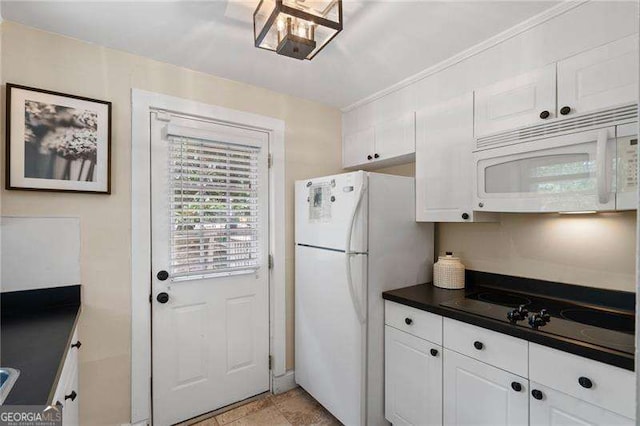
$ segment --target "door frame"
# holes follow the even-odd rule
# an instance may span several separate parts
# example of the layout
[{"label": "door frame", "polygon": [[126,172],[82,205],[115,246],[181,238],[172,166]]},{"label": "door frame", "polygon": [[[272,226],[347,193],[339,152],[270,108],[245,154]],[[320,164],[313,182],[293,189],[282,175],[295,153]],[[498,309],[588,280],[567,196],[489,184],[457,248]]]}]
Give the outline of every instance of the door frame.
[{"label": "door frame", "polygon": [[151,305],[149,299],[151,292],[151,230],[149,225],[151,188],[150,171],[151,123],[150,112],[161,111],[206,119],[214,122],[263,131],[269,134],[269,153],[271,158],[269,172],[269,252],[274,261],[269,275],[269,313],[270,355],[272,359],[270,375],[270,388],[274,389],[274,381],[285,376],[286,339],[285,272],[285,173],[284,141],[285,125],[283,120],[133,88],[132,92],[131,175],[131,263],[131,344],[131,424],[150,424],[152,414],[151,405]]}]

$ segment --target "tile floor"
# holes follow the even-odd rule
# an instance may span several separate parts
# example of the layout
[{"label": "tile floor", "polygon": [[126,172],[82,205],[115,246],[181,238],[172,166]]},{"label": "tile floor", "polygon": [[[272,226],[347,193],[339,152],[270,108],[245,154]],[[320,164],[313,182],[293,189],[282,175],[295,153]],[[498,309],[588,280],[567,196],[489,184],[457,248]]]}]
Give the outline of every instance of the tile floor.
[{"label": "tile floor", "polygon": [[277,395],[269,395],[196,423],[187,423],[183,425],[202,426],[251,426],[256,425],[287,426],[307,425],[338,426],[342,424],[307,393],[299,387],[285,393]]}]

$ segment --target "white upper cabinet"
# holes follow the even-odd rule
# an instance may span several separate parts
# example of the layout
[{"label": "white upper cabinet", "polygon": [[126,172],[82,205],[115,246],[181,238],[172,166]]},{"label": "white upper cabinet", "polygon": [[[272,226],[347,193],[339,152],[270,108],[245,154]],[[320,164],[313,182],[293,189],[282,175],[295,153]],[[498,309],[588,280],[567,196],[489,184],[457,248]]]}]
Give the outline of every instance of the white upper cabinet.
[{"label": "white upper cabinet", "polygon": [[411,111],[393,119],[383,121],[355,130],[345,130],[343,137],[343,168],[361,167],[368,168],[383,167],[410,161],[414,159],[415,149],[415,113]]},{"label": "white upper cabinet", "polygon": [[558,111],[561,116],[592,111],[614,106],[636,102],[638,98],[638,34],[592,49],[559,62],[557,66],[558,90]]},{"label": "white upper cabinet", "polygon": [[384,167],[413,161],[415,157],[415,113],[411,99],[411,91],[402,90],[390,94],[358,107],[343,114],[343,168],[360,168],[373,169],[379,167]]},{"label": "white upper cabinet", "polygon": [[636,102],[638,98],[638,35],[634,35],[597,47],[525,74],[498,82],[490,86],[476,90],[475,107],[475,137],[479,138],[484,136],[539,123],[555,118],[568,116]]},{"label": "white upper cabinet", "polygon": [[496,219],[493,215],[475,214],[473,210],[473,168],[464,166],[472,164],[473,134],[473,92],[416,112],[416,221],[435,222],[469,222]]},{"label": "white upper cabinet", "polygon": [[443,395],[444,403],[443,414],[443,424],[450,426],[462,425],[527,426],[529,419],[528,380],[511,373],[449,350],[444,349],[444,388]]},{"label": "white upper cabinet", "polygon": [[415,113],[412,111],[392,120],[386,121],[375,125],[374,160],[381,161],[410,156],[415,153]]},{"label": "white upper cabinet", "polygon": [[349,168],[356,167],[367,163],[373,160],[373,156],[375,149],[375,135],[373,127],[355,131],[350,133],[346,133],[343,138],[343,168]]},{"label": "white upper cabinet", "polygon": [[544,67],[519,76],[504,80],[476,91],[475,100],[475,136],[479,137],[515,128],[538,123],[556,117],[556,64],[551,64]]}]

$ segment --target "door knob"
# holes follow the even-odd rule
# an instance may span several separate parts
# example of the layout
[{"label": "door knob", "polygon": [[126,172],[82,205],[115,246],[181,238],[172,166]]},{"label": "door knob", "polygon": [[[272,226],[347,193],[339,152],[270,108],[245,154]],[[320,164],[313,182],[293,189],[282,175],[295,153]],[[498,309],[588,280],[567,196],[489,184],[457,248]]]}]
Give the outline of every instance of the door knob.
[{"label": "door knob", "polygon": [[531,395],[534,396],[532,397],[538,400],[542,400],[543,399],[543,395],[542,391],[535,389],[531,391]]},{"label": "door knob", "polygon": [[372,160],[373,157],[370,155],[368,155],[367,158],[367,160]]},{"label": "door knob", "polygon": [[169,274],[166,270],[162,270],[158,272],[157,275],[158,280],[163,281],[167,280],[169,276]]},{"label": "door knob", "polygon": [[380,157],[380,155],[376,153],[374,154],[374,158],[376,158],[376,159]]},{"label": "door knob", "polygon": [[436,356],[438,355],[438,350],[436,349],[431,349],[430,352],[431,355],[435,357]]},{"label": "door knob", "polygon": [[484,347],[483,343],[479,341],[475,341],[473,344],[476,350],[482,350]]},{"label": "door knob", "polygon": [[78,340],[77,342],[71,345],[71,348],[75,348],[80,349],[81,345],[82,345],[80,341]]},{"label": "door knob", "polygon": [[164,292],[162,292],[157,295],[157,301],[160,303],[164,304],[168,302],[169,298],[169,297],[168,293]]},{"label": "door knob", "polygon": [[414,322],[413,321],[411,318],[407,317],[406,319],[405,317],[405,324],[410,325]]},{"label": "door knob", "polygon": [[67,400],[67,399],[71,399],[71,401],[74,401],[76,399],[77,395],[76,391],[72,391],[69,395],[65,395],[64,399]]},{"label": "door knob", "polygon": [[514,391],[519,392],[522,390],[522,385],[519,383],[514,381],[514,382],[511,383],[511,386]]},{"label": "door knob", "polygon": [[571,112],[571,108],[568,106],[563,106],[560,110],[561,115],[567,115]]},{"label": "door knob", "polygon": [[541,119],[546,119],[550,116],[550,112],[546,110],[542,111],[539,115]]}]

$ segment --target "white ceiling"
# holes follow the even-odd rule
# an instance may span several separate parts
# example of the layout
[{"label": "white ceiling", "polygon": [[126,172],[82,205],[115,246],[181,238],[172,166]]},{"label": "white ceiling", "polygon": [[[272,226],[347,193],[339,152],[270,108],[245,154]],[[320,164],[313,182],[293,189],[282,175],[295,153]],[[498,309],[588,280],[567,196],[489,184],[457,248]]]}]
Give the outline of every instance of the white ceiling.
[{"label": "white ceiling", "polygon": [[252,14],[258,0],[233,0],[154,2],[147,1],[123,2],[6,1],[2,0],[1,15],[5,19],[196,70],[340,107],[346,106],[435,64],[555,5],[548,1],[390,1],[344,0],[344,30],[320,53],[311,61],[299,61],[253,47]]}]

